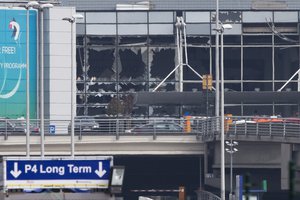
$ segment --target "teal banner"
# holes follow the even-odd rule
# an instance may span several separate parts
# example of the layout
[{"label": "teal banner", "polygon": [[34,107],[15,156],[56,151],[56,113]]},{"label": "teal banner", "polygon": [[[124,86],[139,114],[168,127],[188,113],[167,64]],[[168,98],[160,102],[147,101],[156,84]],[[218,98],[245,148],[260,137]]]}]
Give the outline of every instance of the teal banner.
[{"label": "teal banner", "polygon": [[[29,45],[29,63],[30,77],[29,81],[30,87],[30,116],[33,120],[37,118],[37,11],[33,10],[17,9],[0,9],[0,117],[17,118],[22,117],[26,117],[26,81],[27,45]],[[27,27],[29,27],[29,42],[27,42]],[[29,24],[27,24],[27,15],[29,15]]]}]

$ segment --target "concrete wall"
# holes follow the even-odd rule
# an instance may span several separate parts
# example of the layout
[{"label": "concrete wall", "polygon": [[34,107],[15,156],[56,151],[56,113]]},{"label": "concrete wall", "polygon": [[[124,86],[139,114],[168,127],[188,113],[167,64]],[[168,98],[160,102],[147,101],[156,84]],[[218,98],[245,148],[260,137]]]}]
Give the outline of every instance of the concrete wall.
[{"label": "concrete wall", "polygon": [[[61,18],[70,17],[75,13],[75,7],[55,7],[50,9],[45,10],[44,21],[44,42],[45,76],[45,119],[49,119],[51,120],[50,124],[56,125],[56,133],[63,132],[69,124],[71,117],[71,95],[73,95],[74,102],[74,114],[76,114],[76,79],[75,81],[76,73],[76,25],[74,22],[74,29],[71,31],[71,23],[63,20]],[[73,59],[73,80],[71,80],[71,59]],[[73,94],[71,94],[71,84],[73,84],[74,89]],[[71,44],[71,32],[73,33],[73,44]],[[73,55],[71,55],[71,48],[73,48]]]}]

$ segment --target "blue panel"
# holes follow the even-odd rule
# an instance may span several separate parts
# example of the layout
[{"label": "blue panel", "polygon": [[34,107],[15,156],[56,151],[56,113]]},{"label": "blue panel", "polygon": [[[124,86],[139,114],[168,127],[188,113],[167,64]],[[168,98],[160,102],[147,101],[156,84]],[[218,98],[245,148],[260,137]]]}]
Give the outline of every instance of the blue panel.
[{"label": "blue panel", "polygon": [[[26,41],[27,25],[26,21],[27,11],[19,9],[18,10],[2,9],[0,11],[0,85],[0,104],[2,105],[0,108],[0,116],[14,118],[25,116],[26,112],[26,86],[26,62],[27,64],[26,55],[27,43]],[[37,78],[37,10],[29,10],[29,56],[30,78],[30,88],[31,118],[36,118]],[[16,103],[23,106],[16,106]]]},{"label": "blue panel", "polygon": [[8,160],[6,170],[7,180],[55,180],[109,180],[110,172],[110,160]]}]

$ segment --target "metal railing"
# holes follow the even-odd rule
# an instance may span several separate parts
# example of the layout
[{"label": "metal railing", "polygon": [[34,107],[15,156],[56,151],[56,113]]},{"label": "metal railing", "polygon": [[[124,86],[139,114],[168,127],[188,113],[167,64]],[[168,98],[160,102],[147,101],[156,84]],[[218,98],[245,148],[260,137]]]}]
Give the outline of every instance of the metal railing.
[{"label": "metal railing", "polygon": [[[132,135],[136,136],[143,135],[148,135],[153,136],[154,140],[158,135],[194,135],[198,138],[204,137],[207,138],[213,138],[219,124],[217,118],[196,117],[192,117],[188,119],[184,118],[137,118],[115,119],[110,118],[104,119],[95,119],[88,117],[89,118],[75,119],[75,126],[74,124],[75,134],[80,138],[86,135],[114,135],[118,137],[125,135]],[[0,121],[0,135],[7,137],[11,135],[26,135],[26,121],[23,119],[17,119],[19,120],[2,118]],[[52,120],[46,119],[44,125],[45,135],[54,135],[70,134],[70,120]],[[40,121],[31,119],[30,122],[30,134],[35,135],[40,134]]]},{"label": "metal railing", "polygon": [[[188,118],[131,118],[117,119],[113,118],[99,119],[95,119],[91,117],[75,119],[75,133],[80,139],[85,136],[92,135],[113,135],[117,138],[130,135],[134,136],[145,135],[152,136],[155,140],[157,136],[164,135],[195,135],[197,139],[208,140],[213,140],[220,132],[220,122],[219,118],[213,117],[204,117],[195,116]],[[227,136],[267,136],[281,138],[300,138],[300,118],[259,117],[255,116],[231,116],[225,118],[225,132]],[[0,135],[4,135],[6,139],[9,135],[26,135],[26,121],[23,119],[16,120],[3,118],[0,118]],[[44,125],[45,135],[52,136],[65,134],[70,134],[70,120],[52,120],[46,119]],[[35,135],[40,134],[40,121],[31,119],[30,122],[30,134]]]},{"label": "metal railing", "polygon": [[252,117],[230,117],[227,124],[225,122],[225,131],[228,136],[265,136],[286,138],[300,138],[300,118],[292,118],[268,117],[258,117],[254,116]]}]

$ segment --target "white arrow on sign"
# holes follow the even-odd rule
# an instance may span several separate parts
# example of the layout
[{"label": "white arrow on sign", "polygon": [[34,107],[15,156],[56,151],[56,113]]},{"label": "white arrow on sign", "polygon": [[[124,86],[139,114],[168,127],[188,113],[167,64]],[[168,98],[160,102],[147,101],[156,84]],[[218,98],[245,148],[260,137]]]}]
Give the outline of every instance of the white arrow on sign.
[{"label": "white arrow on sign", "polygon": [[103,165],[102,162],[99,162],[99,166],[97,171],[96,169],[95,172],[100,178],[106,173],[106,170],[103,169]]},{"label": "white arrow on sign", "polygon": [[16,178],[23,172],[20,170],[18,170],[18,163],[16,162],[14,162],[14,170],[11,170],[10,172],[14,178]]}]

